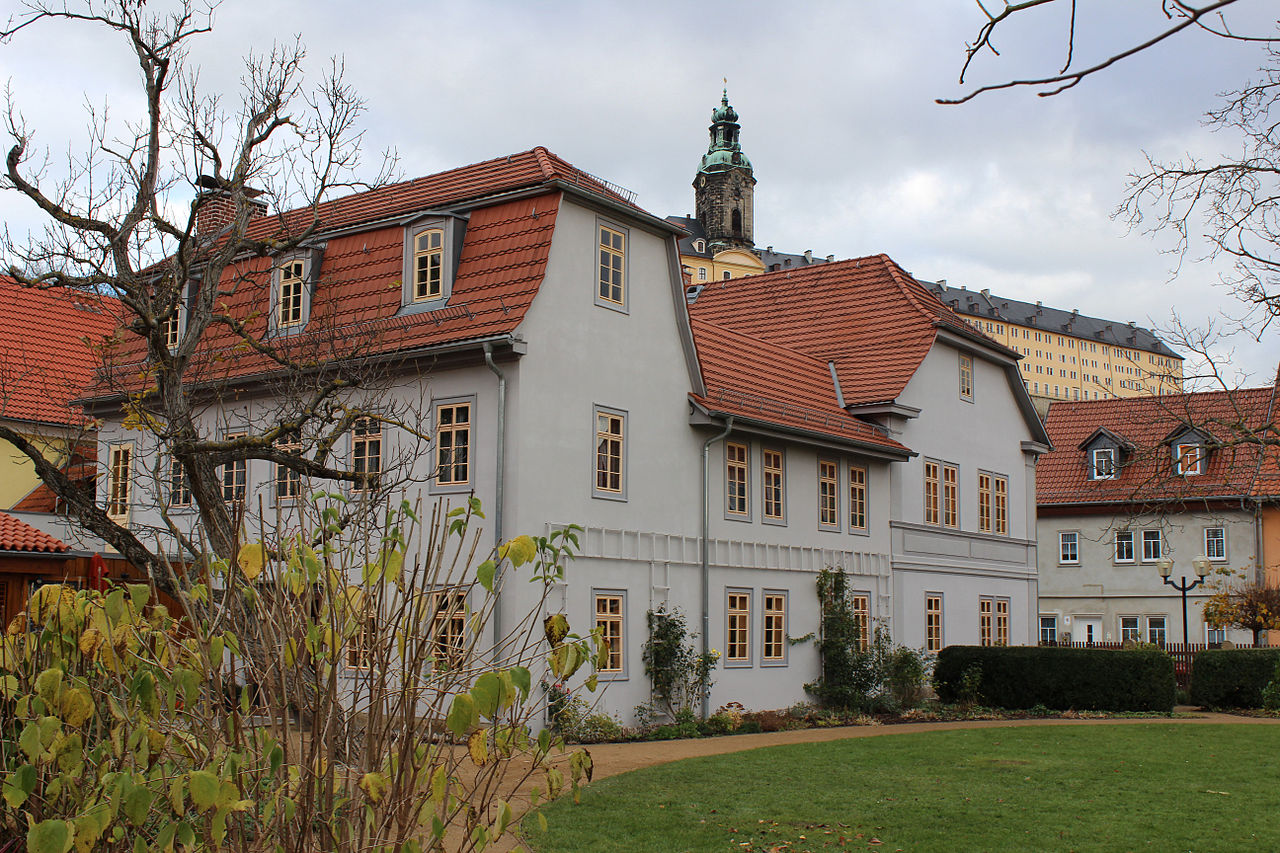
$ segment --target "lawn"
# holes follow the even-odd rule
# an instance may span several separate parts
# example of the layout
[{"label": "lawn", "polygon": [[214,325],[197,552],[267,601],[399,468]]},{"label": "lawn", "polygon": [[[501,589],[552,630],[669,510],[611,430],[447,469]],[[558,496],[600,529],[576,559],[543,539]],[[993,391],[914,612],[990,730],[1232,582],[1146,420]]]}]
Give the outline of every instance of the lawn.
[{"label": "lawn", "polygon": [[1142,725],[1029,727],[930,732],[777,747],[682,761],[606,779],[587,787],[577,807],[566,797],[544,809],[550,831],[541,833],[533,816],[525,821],[526,841],[539,853],[722,851],[809,851],[834,850],[917,851],[1280,851],[1280,725]]}]

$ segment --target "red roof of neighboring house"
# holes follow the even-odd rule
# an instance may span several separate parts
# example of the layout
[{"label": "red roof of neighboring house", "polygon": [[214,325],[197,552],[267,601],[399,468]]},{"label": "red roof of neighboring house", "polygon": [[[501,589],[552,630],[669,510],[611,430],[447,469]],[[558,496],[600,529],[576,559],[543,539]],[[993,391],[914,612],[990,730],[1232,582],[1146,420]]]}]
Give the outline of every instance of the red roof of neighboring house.
[{"label": "red roof of neighboring house", "polygon": [[691,393],[690,397],[707,410],[853,441],[904,454],[910,451],[883,431],[850,415],[837,404],[829,367],[816,358],[786,347],[729,330],[700,319],[693,319],[692,325],[707,393],[705,397]]},{"label": "red roof of neighboring house", "polygon": [[[932,346],[940,328],[948,330],[1015,358],[1017,354],[980,334],[884,254],[710,283],[701,291],[690,308],[691,316],[759,339],[776,343],[819,360],[825,369],[826,361],[835,361],[846,405],[890,402],[898,398]],[[745,371],[739,382],[750,387],[758,377],[744,374],[750,366],[745,360],[737,365]]]},{"label": "red roof of neighboring house", "polygon": [[0,512],[0,551],[12,551],[46,553],[60,553],[70,551],[70,547],[59,540],[5,513]]},{"label": "red roof of neighboring house", "polygon": [[[1038,503],[1041,507],[1111,503],[1137,504],[1247,496],[1280,497],[1280,446],[1267,446],[1257,439],[1277,440],[1276,420],[1280,407],[1280,384],[1262,388],[1072,402],[1052,402],[1045,423],[1055,449],[1038,460],[1036,474]],[[1133,446],[1132,456],[1113,479],[1090,480],[1090,461],[1081,445],[1102,427]],[[1181,476],[1173,472],[1171,443],[1189,427],[1209,435],[1213,444],[1201,474]]]},{"label": "red roof of neighboring house", "polygon": [[92,293],[77,293],[56,289],[44,290],[20,286],[10,278],[0,276],[0,418],[51,424],[71,424],[80,422],[79,409],[68,405],[68,401],[78,398],[102,360],[92,349],[115,331],[120,321],[120,305],[115,299]]}]

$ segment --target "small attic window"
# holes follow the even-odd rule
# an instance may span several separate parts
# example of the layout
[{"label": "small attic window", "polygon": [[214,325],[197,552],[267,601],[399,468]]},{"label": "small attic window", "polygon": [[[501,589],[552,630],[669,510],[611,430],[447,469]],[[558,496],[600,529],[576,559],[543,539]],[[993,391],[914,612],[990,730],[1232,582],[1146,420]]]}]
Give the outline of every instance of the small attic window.
[{"label": "small attic window", "polygon": [[1206,450],[1204,446],[1196,441],[1176,443],[1173,448],[1173,469],[1175,474],[1186,476],[1193,476],[1203,473]]},{"label": "small attic window", "polygon": [[1113,448],[1098,448],[1092,451],[1091,479],[1098,480],[1114,479],[1116,475],[1114,452]]},{"label": "small attic window", "polygon": [[693,247],[695,252],[700,253],[704,253],[706,250],[706,246],[705,241],[701,239],[698,239],[693,242]]}]

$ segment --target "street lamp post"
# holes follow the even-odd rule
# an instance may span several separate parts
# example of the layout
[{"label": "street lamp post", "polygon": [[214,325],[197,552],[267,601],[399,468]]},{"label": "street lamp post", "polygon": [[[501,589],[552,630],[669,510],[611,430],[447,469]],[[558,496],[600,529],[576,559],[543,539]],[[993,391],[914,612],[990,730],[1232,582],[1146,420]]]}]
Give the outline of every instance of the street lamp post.
[{"label": "street lamp post", "polygon": [[1167,557],[1158,561],[1157,566],[1160,575],[1165,583],[1181,593],[1182,601],[1182,618],[1184,633],[1184,645],[1189,643],[1187,593],[1205,582],[1205,577],[1209,574],[1211,566],[1209,559],[1203,556],[1195,558],[1192,562],[1194,569],[1198,577],[1189,583],[1184,575],[1176,584],[1171,578],[1174,561]]}]

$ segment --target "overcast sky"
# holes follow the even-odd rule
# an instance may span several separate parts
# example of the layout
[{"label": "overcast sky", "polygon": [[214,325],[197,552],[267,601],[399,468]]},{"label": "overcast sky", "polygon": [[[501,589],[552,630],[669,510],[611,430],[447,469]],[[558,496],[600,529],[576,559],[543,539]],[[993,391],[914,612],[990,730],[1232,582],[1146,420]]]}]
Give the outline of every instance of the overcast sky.
[{"label": "overcast sky", "polygon": [[[692,183],[724,77],[742,124],[741,141],[756,170],[755,243],[840,258],[883,252],[917,276],[1159,328],[1176,312],[1193,325],[1237,311],[1208,264],[1187,263],[1171,282],[1170,238],[1131,233],[1112,217],[1131,171],[1142,167],[1144,150],[1162,158],[1233,151],[1239,142],[1207,131],[1199,121],[1217,94],[1249,79],[1266,58],[1260,49],[1193,35],[1147,52],[1053,99],[1025,91],[991,93],[963,106],[938,106],[933,99],[957,94],[964,47],[982,23],[977,5],[956,0],[881,0],[874,2],[506,2],[426,3],[230,0],[192,51],[204,86],[234,90],[244,54],[301,35],[316,71],[332,54],[344,57],[348,79],[368,101],[366,148],[396,148],[406,178],[543,145],[584,169],[636,191],[640,205],[658,215],[692,213]],[[57,26],[26,30],[0,49],[0,71],[40,144],[62,151],[83,146],[84,103],[108,103],[116,119],[135,114],[141,103],[135,65],[122,44],[88,26]],[[1027,17],[997,40],[1002,57],[984,56],[970,77],[976,82],[1057,71],[1065,52],[1065,8]],[[1077,57],[1099,56],[1158,26],[1157,3],[1083,2]],[[1260,341],[1234,338],[1232,365],[1254,385],[1269,381],[1280,358],[1280,329]],[[13,193],[0,194],[0,215],[20,231],[36,219]],[[1236,15],[1265,15],[1272,3],[1244,0]]]}]

